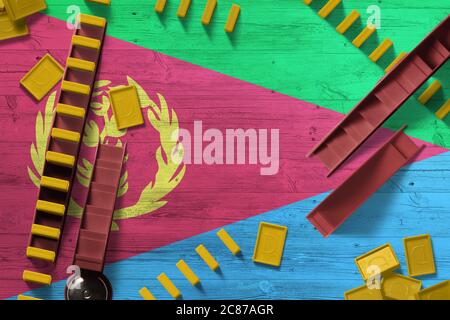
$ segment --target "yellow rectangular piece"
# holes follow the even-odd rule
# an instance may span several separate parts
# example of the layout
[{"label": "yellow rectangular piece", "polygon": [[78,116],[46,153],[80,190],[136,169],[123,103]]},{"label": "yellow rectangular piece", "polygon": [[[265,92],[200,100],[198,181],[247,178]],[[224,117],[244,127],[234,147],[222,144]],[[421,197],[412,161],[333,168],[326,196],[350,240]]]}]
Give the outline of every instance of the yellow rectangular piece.
[{"label": "yellow rectangular piece", "polygon": [[78,143],[80,139],[80,134],[77,132],[63,129],[57,128],[53,128],[51,132],[51,137],[55,139],[64,140],[66,141]]},{"label": "yellow rectangular piece", "polygon": [[52,151],[47,151],[46,156],[46,160],[51,163],[67,167],[72,167],[74,166],[75,160],[74,156],[69,155]]},{"label": "yellow rectangular piece", "polygon": [[157,278],[158,280],[169,293],[175,300],[181,296],[181,292],[178,289],[168,277],[165,273],[161,273]]},{"label": "yellow rectangular piece", "polygon": [[69,181],[52,177],[44,176],[42,176],[41,179],[41,184],[40,182],[41,187],[45,187],[51,189],[64,192],[68,192],[70,184]]},{"label": "yellow rectangular piece", "polygon": [[52,277],[49,275],[37,272],[30,271],[28,270],[24,270],[23,273],[23,280],[29,282],[37,283],[39,284],[50,285],[52,280]]},{"label": "yellow rectangular piece", "polygon": [[240,248],[227,232],[223,229],[220,229],[217,233],[217,235],[222,241],[225,245],[233,254],[234,255],[238,254],[241,251]]},{"label": "yellow rectangular piece", "polygon": [[120,86],[109,90],[109,94],[113,111],[117,126],[119,130],[143,124],[144,122],[141,109],[140,102],[137,90],[133,84],[128,86]]},{"label": "yellow rectangular piece", "polygon": [[5,6],[3,0],[0,0],[0,12],[3,12],[5,10]]},{"label": "yellow rectangular piece", "polygon": [[393,44],[393,43],[390,39],[386,38],[369,56],[369,59],[374,62],[377,62],[386,52]]},{"label": "yellow rectangular piece", "polygon": [[233,4],[230,10],[224,30],[228,33],[232,33],[233,32],[238,18],[240,13],[240,6],[235,4]]},{"label": "yellow rectangular piece", "polygon": [[309,5],[312,3],[312,0],[303,0],[304,4]]},{"label": "yellow rectangular piece", "polygon": [[318,14],[321,18],[325,18],[340,4],[341,0],[329,0],[325,6],[324,6],[319,10]]},{"label": "yellow rectangular piece", "polygon": [[77,46],[82,46],[87,48],[99,50],[101,44],[100,40],[92,38],[76,35],[75,34],[72,38],[72,45]]},{"label": "yellow rectangular piece", "polygon": [[385,70],[386,74],[387,73],[392,70],[395,66],[407,56],[407,53],[405,52],[401,52],[394,60]]},{"label": "yellow rectangular piece", "polygon": [[447,280],[430,287],[423,290],[416,294],[416,298],[419,300],[450,300],[450,280]]},{"label": "yellow rectangular piece", "polygon": [[409,277],[399,274],[393,273],[383,278],[381,288],[384,297],[395,300],[416,300],[415,296],[420,290],[422,286],[422,281]]},{"label": "yellow rectangular piece", "polygon": [[355,257],[355,262],[364,280],[366,280],[371,276],[375,275],[372,270],[378,269],[381,275],[389,272],[394,270],[400,267],[400,264],[390,244],[385,244],[366,253],[356,258]]},{"label": "yellow rectangular piece", "polygon": [[357,10],[353,10],[336,28],[337,32],[341,33],[339,34],[344,34],[355,22],[360,16],[360,14]]},{"label": "yellow rectangular piece", "polygon": [[6,11],[13,22],[14,21],[24,18],[47,8],[45,0],[3,0],[5,7]]},{"label": "yellow rectangular piece", "polygon": [[450,99],[448,99],[444,104],[443,106],[439,108],[435,114],[437,118],[441,119],[442,121],[445,118],[450,111]]},{"label": "yellow rectangular piece", "polygon": [[145,287],[144,287],[139,290],[139,294],[141,295],[144,300],[156,300],[156,299],[150,291]]},{"label": "yellow rectangular piece", "polygon": [[259,226],[257,237],[255,245],[253,257],[253,261],[264,264],[275,266],[280,266],[284,247],[287,234],[287,227],[269,223],[261,222]]},{"label": "yellow rectangular piece", "polygon": [[200,279],[197,276],[191,269],[184,260],[179,260],[176,265],[179,270],[180,270],[190,283],[194,286],[200,283]]},{"label": "yellow rectangular piece", "polygon": [[17,300],[41,300],[43,299],[36,298],[31,296],[19,295],[17,296]]},{"label": "yellow rectangular piece", "polygon": [[110,3],[110,0],[88,0],[86,1],[99,4],[108,5],[109,7]]},{"label": "yellow rectangular piece", "polygon": [[39,101],[60,81],[63,76],[64,72],[63,68],[50,54],[46,54],[43,58],[41,58],[37,64],[20,80],[20,84],[24,87]]},{"label": "yellow rectangular piece", "polygon": [[217,0],[208,0],[205,7],[202,17],[201,21],[203,25],[208,25],[211,21],[215,9],[217,4]]},{"label": "yellow rectangular piece", "polygon": [[438,81],[440,80],[436,80],[431,83],[431,85],[419,96],[418,100],[421,104],[425,105],[440,88],[442,87],[440,82]]},{"label": "yellow rectangular piece", "polygon": [[157,0],[154,8],[155,12],[160,13],[162,13],[164,10],[167,0]]},{"label": "yellow rectangular piece", "polygon": [[28,35],[29,31],[26,23],[25,20],[13,21],[11,21],[10,17],[5,13],[7,12],[0,12],[0,41],[12,38]]},{"label": "yellow rectangular piece", "polygon": [[85,115],[85,109],[65,104],[60,104],[59,102],[56,107],[56,112],[61,115],[66,116],[83,119]]},{"label": "yellow rectangular piece", "polygon": [[184,18],[187,14],[191,1],[192,0],[181,0],[180,4],[177,11],[177,16],[181,18]]},{"label": "yellow rectangular piece", "polygon": [[103,28],[106,26],[106,19],[101,17],[85,14],[80,14],[79,17],[79,21],[81,24],[85,24],[94,26],[98,27]]},{"label": "yellow rectangular piece", "polygon": [[348,291],[344,293],[344,296],[345,300],[384,300],[380,289],[370,289],[365,285],[364,285]]},{"label": "yellow rectangular piece", "polygon": [[369,38],[376,30],[376,28],[372,26],[367,26],[352,42],[353,45],[358,48],[362,46],[362,44],[366,42]]},{"label": "yellow rectangular piece", "polygon": [[38,200],[36,206],[36,210],[60,216],[63,216],[65,212],[65,206],[61,204],[56,203],[42,200]]},{"label": "yellow rectangular piece", "polygon": [[208,266],[211,270],[215,271],[219,268],[219,264],[218,263],[215,259],[203,245],[199,245],[195,250],[197,253]]},{"label": "yellow rectangular piece", "polygon": [[404,242],[405,253],[408,270],[408,274],[413,277],[430,274],[436,273],[433,251],[431,241],[430,235],[419,235],[419,236],[404,238],[403,242]]},{"label": "yellow rectangular piece", "polygon": [[80,70],[84,71],[93,72],[95,71],[95,63],[90,61],[80,59],[69,57],[67,60],[66,67],[72,69]]},{"label": "yellow rectangular piece", "polygon": [[52,251],[34,247],[33,247],[28,246],[26,252],[26,256],[30,258],[33,258],[47,261],[54,262],[56,254]]},{"label": "yellow rectangular piece", "polygon": [[32,235],[40,236],[56,240],[58,240],[60,236],[60,229],[46,226],[37,224],[33,224],[32,227],[31,231]]},{"label": "yellow rectangular piece", "polygon": [[85,95],[89,95],[90,91],[90,86],[74,82],[65,80],[62,81],[61,90],[63,91],[75,93]]}]

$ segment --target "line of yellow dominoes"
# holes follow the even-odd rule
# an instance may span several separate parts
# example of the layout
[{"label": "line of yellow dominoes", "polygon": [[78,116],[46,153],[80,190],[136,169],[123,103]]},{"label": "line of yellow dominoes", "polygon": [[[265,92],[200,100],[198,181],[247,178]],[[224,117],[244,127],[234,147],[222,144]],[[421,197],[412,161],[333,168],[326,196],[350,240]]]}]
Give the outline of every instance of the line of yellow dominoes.
[{"label": "line of yellow dominoes", "polygon": [[[233,32],[239,16],[240,12],[240,5],[232,4],[224,29],[228,34]],[[200,22],[204,25],[209,25],[211,21],[215,11],[217,4],[217,0],[207,0],[203,14]],[[191,0],[181,0],[179,6],[177,10],[177,16],[180,18],[186,18],[191,2]],[[162,14],[164,11],[167,1],[168,0],[157,0],[154,9],[156,13]]]}]

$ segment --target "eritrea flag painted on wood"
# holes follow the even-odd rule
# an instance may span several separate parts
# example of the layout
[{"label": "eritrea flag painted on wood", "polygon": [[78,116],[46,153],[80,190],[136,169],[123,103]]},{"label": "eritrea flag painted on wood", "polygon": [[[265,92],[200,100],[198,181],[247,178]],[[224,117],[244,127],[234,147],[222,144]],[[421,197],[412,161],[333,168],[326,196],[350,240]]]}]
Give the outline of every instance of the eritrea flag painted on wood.
[{"label": "eritrea flag painted on wood", "polygon": [[[341,114],[287,96],[108,36],[105,41],[98,78],[78,165],[78,171],[60,253],[56,266],[48,268],[56,280],[65,278],[65,268],[71,264],[81,208],[84,204],[95,144],[98,139],[104,143],[127,143],[127,153],[116,208],[114,226],[107,256],[109,262],[121,260],[239,220],[247,218],[330,190],[357,168],[392,133],[386,129],[381,130],[344,168],[331,179],[325,178],[326,170],[317,160],[304,157],[314,144],[342,118]],[[0,119],[2,129],[2,179],[0,183],[0,252],[3,270],[0,285],[0,297],[4,298],[30,289],[21,279],[22,270],[34,267],[24,254],[29,233],[50,122],[54,107],[55,91],[38,103],[19,86],[19,80],[34,64],[38,59],[48,52],[64,65],[72,34],[65,26],[65,22],[39,14],[30,20],[31,36],[20,41],[11,41],[1,46],[0,54],[3,73],[0,88],[0,106],[4,116]],[[279,130],[279,161],[276,165],[276,174],[262,175],[261,168],[265,165],[252,164],[195,164],[176,163],[169,155],[177,143],[171,139],[171,134],[178,129],[194,132],[195,121],[201,122],[203,132],[209,129],[224,133],[229,129]],[[107,92],[108,88],[125,84],[134,84],[139,88],[141,107],[146,123],[142,126],[122,131],[116,129]],[[415,140],[427,146],[416,161],[447,151],[441,147]],[[199,148],[201,155],[208,142],[192,139],[191,152]],[[183,146],[185,153],[190,148],[185,142]]]}]

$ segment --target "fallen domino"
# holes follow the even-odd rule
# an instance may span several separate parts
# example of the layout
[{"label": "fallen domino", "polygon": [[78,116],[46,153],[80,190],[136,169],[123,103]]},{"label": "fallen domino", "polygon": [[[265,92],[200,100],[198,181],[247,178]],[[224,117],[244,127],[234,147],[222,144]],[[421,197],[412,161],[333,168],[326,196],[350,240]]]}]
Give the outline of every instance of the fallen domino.
[{"label": "fallen domino", "polygon": [[261,222],[259,226],[253,257],[253,261],[258,263],[270,265],[275,266],[280,266],[287,233],[287,227],[269,223]]},{"label": "fallen domino", "polygon": [[138,93],[136,88],[133,84],[128,86],[121,86],[114,88],[110,89],[108,93],[110,97],[114,117],[116,121],[117,127],[120,130],[144,124]]},{"label": "fallen domino", "polygon": [[372,276],[374,276],[372,269],[374,270],[378,270],[379,274],[382,275],[386,274],[401,267],[398,259],[393,250],[391,245],[388,243],[372,250],[356,258],[355,257],[355,262],[364,280],[368,280]]},{"label": "fallen domino", "polygon": [[[47,8],[45,0],[29,0],[25,1],[9,0],[3,0],[6,11],[8,15],[12,21],[16,21],[22,19]],[[23,2],[28,2],[25,6]]]},{"label": "fallen domino", "polygon": [[436,273],[433,251],[431,241],[430,235],[420,235],[418,236],[404,238],[403,242],[404,242],[405,253],[408,271],[408,274],[413,277],[432,274]]},{"label": "fallen domino", "polygon": [[416,295],[420,290],[422,286],[422,281],[409,277],[399,274],[393,273],[385,277],[384,276],[381,285],[382,295],[386,298],[394,300],[416,300]]}]

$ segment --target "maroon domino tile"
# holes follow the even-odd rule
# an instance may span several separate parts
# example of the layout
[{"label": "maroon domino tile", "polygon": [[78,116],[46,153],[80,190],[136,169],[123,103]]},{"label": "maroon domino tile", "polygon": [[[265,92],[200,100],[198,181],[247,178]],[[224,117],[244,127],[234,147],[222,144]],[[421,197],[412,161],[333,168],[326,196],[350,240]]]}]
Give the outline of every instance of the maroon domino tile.
[{"label": "maroon domino tile", "polygon": [[328,177],[345,161],[422,85],[447,61],[450,55],[450,14],[409,54],[395,67],[381,79],[372,91],[359,103],[349,113],[327,136],[313,148],[307,156],[317,156],[329,170]]},{"label": "maroon domino tile", "polygon": [[346,220],[377,190],[394,174],[403,166],[409,162],[421,149],[408,136],[404,134],[403,128],[394,135],[370,158],[346,180],[340,185],[309,214],[307,218],[318,230],[325,237],[329,235],[333,232]]}]

